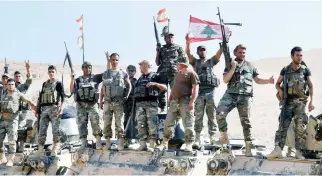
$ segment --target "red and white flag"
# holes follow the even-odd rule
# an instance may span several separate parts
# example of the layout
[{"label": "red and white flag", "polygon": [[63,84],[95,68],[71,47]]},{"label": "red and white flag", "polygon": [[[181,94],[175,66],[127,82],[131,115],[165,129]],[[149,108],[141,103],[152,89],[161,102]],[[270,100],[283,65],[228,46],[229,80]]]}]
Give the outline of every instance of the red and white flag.
[{"label": "red and white flag", "polygon": [[[189,43],[206,41],[211,40],[217,39],[222,40],[222,35],[221,28],[220,24],[204,20],[203,20],[190,16],[189,29],[189,34],[187,42]],[[231,35],[231,32],[229,28],[225,26],[225,33],[228,41]]]},{"label": "red and white flag", "polygon": [[164,9],[159,10],[157,14],[158,15],[157,18],[157,22],[161,23],[164,22],[168,21],[168,17],[166,13],[166,8],[162,8]]},{"label": "red and white flag", "polygon": [[79,24],[80,25],[80,29],[82,32],[83,28],[83,15],[81,16],[76,20]]}]

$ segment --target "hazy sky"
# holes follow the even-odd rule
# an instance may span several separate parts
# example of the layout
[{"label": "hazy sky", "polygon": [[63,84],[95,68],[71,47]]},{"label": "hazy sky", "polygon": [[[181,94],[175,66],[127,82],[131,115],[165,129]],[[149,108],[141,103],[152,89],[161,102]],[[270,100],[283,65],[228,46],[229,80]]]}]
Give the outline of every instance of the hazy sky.
[{"label": "hazy sky", "polygon": [[[170,28],[175,34],[175,42],[184,47],[188,25],[189,15],[209,21],[218,22],[217,7],[220,7],[221,14],[225,22],[239,22],[244,25],[240,27],[231,27],[232,35],[229,45],[231,51],[237,44],[242,43],[247,46],[247,60],[253,60],[272,57],[288,56],[291,48],[296,45],[301,45],[305,51],[314,48],[321,48],[322,30],[321,18],[322,14],[322,2],[258,2],[250,1],[246,2],[208,1],[199,2],[193,1],[189,2],[179,1],[175,2],[161,1],[124,1],[120,2],[104,1],[89,2],[77,1],[64,2],[60,1],[6,2],[0,1],[0,60],[6,57],[11,60],[29,60],[35,62],[63,62],[65,53],[64,42],[65,40],[74,63],[78,64],[82,62],[82,51],[78,48],[77,38],[80,34],[79,25],[75,20],[84,13],[85,53],[85,59],[95,64],[105,64],[105,51],[120,53],[122,65],[136,64],[143,59],[154,60],[156,42],[153,27],[153,17],[162,8],[166,8],[170,20]],[[191,48],[194,54],[196,47],[201,44],[208,46],[208,56],[215,54],[219,47],[218,40],[192,44]],[[165,41],[160,37],[162,44]],[[159,25],[159,31],[163,28]]]}]

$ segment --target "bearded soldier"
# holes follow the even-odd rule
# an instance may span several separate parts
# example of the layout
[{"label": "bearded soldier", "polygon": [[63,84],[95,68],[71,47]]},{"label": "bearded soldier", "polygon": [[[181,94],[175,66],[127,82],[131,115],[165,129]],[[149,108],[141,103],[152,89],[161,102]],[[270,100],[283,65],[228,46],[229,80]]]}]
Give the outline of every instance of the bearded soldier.
[{"label": "bearded soldier", "polygon": [[188,61],[186,57],[179,57],[178,60],[177,67],[179,71],[175,76],[174,81],[174,85],[170,94],[169,99],[170,104],[166,120],[164,124],[164,130],[163,141],[159,148],[162,150],[168,147],[168,142],[174,133],[175,122],[177,118],[178,112],[182,120],[183,124],[185,133],[185,151],[192,151],[192,145],[195,139],[194,124],[194,111],[195,101],[197,97],[200,82],[197,74],[192,70],[187,69],[188,65],[189,65]]},{"label": "bearded soldier", "polygon": [[[281,114],[279,120],[280,125],[275,135],[275,149],[266,157],[282,157],[282,152],[284,147],[288,129],[291,122],[294,116],[295,125],[294,129],[295,133],[295,145],[296,153],[295,157],[299,159],[305,159],[301,151],[306,148],[306,140],[307,136],[306,127],[308,118],[305,112],[305,108],[308,101],[308,96],[310,96],[310,101],[308,105],[309,112],[314,109],[313,102],[313,84],[311,78],[311,72],[309,68],[302,63],[302,48],[297,46],[291,50],[292,63],[285,67],[281,70],[280,75],[277,81],[275,86],[278,92],[279,100],[284,100],[284,94],[288,94],[284,105],[284,114],[285,115]],[[281,84],[283,81],[286,76],[287,84],[287,90],[282,90]]]},{"label": "bearded soldier", "polygon": [[38,155],[42,155],[44,151],[44,147],[46,139],[48,126],[51,121],[52,128],[53,140],[52,155],[56,156],[57,151],[60,147],[60,133],[59,135],[60,119],[62,114],[63,104],[65,97],[63,83],[57,80],[56,77],[57,70],[55,66],[51,65],[48,68],[49,79],[43,83],[42,88],[39,95],[39,102],[38,106],[40,106],[41,110],[39,125],[38,144]]},{"label": "bearded soldier", "polygon": [[[158,104],[157,100],[160,90],[167,90],[166,85],[160,83],[160,77],[158,74],[151,72],[151,68],[152,64],[146,60],[144,60],[139,63],[142,75],[140,77],[137,81],[134,87],[134,93],[136,104],[136,118],[138,122],[138,129],[140,140],[140,146],[137,150],[142,150],[151,149],[155,148],[156,141],[158,138],[157,134],[158,114]],[[147,148],[147,142],[148,138],[150,144]]]},{"label": "bearded soldier", "polygon": [[[133,89],[135,82],[136,84],[137,79],[134,77],[136,73],[136,67],[133,65],[129,65],[126,70],[128,75],[131,82],[132,89],[128,98],[124,103],[124,129],[125,129],[128,122],[131,117],[131,115],[134,115],[135,113],[135,105],[133,94]],[[135,126],[137,126],[133,123],[125,133],[126,133],[125,137],[126,137],[125,147],[128,147],[130,140],[130,139],[135,138],[136,138],[136,134],[132,134],[135,133]],[[132,108],[134,111],[134,112],[132,112]],[[134,123],[134,120],[133,121]]]},{"label": "bearded soldier", "polygon": [[113,53],[110,57],[111,70],[109,69],[103,73],[103,85],[101,90],[100,103],[102,106],[104,97],[104,130],[103,132],[106,139],[106,145],[103,150],[109,150],[111,143],[110,139],[112,136],[112,131],[111,127],[112,123],[113,115],[115,116],[115,130],[117,134],[119,141],[118,150],[124,150],[124,116],[123,118],[124,109],[123,104],[128,98],[130,94],[132,86],[127,73],[118,68],[119,60],[119,56],[117,53]]},{"label": "bearded soldier", "polygon": [[92,64],[86,60],[82,65],[83,75],[78,77],[75,81],[73,73],[70,85],[70,92],[74,92],[74,96],[76,104],[78,129],[81,142],[82,142],[80,150],[81,151],[84,149],[87,143],[88,128],[87,127],[89,119],[92,127],[92,133],[94,137],[95,135],[96,141],[96,149],[102,149],[101,140],[102,135],[103,137],[102,131],[100,125],[100,119],[98,109],[98,105],[97,105],[99,98],[99,93],[98,86],[102,81],[102,74],[98,74],[96,75],[92,74]]},{"label": "bearded soldier", "polygon": [[250,111],[253,93],[253,80],[258,84],[274,84],[274,78],[272,77],[268,79],[262,79],[258,77],[259,74],[257,69],[248,61],[245,60],[246,48],[245,46],[240,44],[235,47],[234,51],[234,55],[237,57],[232,61],[230,70],[225,69],[224,73],[223,80],[228,85],[225,93],[221,99],[217,108],[217,121],[219,129],[221,136],[217,144],[228,144],[229,142],[227,132],[227,126],[226,117],[230,111],[237,107],[243,130],[244,137],[245,143],[245,156],[252,156],[251,150],[252,144],[250,116]]},{"label": "bearded soldier", "polygon": [[[178,57],[184,56],[184,52],[182,47],[178,45],[173,43],[174,41],[174,35],[172,32],[166,31],[163,33],[166,44],[164,45],[159,49],[157,47],[156,61],[156,65],[159,66],[157,71],[160,75],[162,79],[162,83],[166,84],[167,85],[169,84],[171,89],[173,86],[173,82],[175,74],[178,72],[176,65]],[[159,106],[161,109],[161,111],[164,111],[166,104],[166,100],[165,91],[163,91],[160,96],[159,101]]]},{"label": "bearded soldier", "polygon": [[[7,166],[13,166],[13,163],[16,151],[16,143],[18,135],[17,135],[19,119],[19,106],[21,101],[23,101],[28,104],[34,109],[36,108],[34,104],[29,100],[25,98],[23,94],[16,89],[14,80],[10,78],[7,82],[7,89],[5,89],[2,95],[0,103],[1,107],[0,109],[1,113],[0,126],[0,147],[1,145],[0,154],[0,164],[6,163],[7,161]],[[9,153],[8,160],[6,159],[3,146],[4,138],[5,140],[6,135],[8,135],[9,148],[8,153]]]},{"label": "bearded soldier", "polygon": [[[29,61],[24,63],[26,64],[25,65],[27,73],[26,75],[27,79],[26,79],[25,83],[21,83],[22,79],[21,78],[21,74],[19,71],[15,71],[14,74],[16,85],[16,87],[21,93],[26,94],[29,88],[32,83],[32,78],[31,78]],[[18,134],[20,133],[24,133],[26,125],[26,119],[29,108],[28,104],[27,104],[22,101],[20,105],[19,121]],[[25,139],[21,137],[18,137],[19,146],[18,148],[18,152],[23,152]]]},{"label": "bearded soldier", "polygon": [[208,117],[208,133],[210,136],[210,140],[211,144],[215,144],[215,134],[217,129],[216,120],[215,92],[215,88],[219,86],[219,80],[213,72],[213,66],[217,64],[220,60],[221,55],[223,50],[219,49],[216,54],[216,55],[211,58],[206,60],[206,56],[207,52],[205,46],[197,46],[197,54],[200,59],[195,58],[190,52],[190,43],[187,42],[186,47],[186,53],[189,59],[189,63],[191,64],[198,76],[200,80],[199,91],[195,106],[195,116],[196,114],[195,123],[195,129],[196,135],[195,142],[195,146],[200,147],[200,135],[202,131],[203,127],[203,118],[205,110]]}]

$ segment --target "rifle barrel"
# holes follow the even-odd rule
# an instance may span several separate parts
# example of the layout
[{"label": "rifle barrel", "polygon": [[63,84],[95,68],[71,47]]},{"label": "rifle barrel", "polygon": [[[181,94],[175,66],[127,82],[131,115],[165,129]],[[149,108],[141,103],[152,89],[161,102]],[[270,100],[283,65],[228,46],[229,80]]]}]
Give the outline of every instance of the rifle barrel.
[{"label": "rifle barrel", "polygon": [[224,25],[231,25],[242,26],[242,23],[224,23]]}]

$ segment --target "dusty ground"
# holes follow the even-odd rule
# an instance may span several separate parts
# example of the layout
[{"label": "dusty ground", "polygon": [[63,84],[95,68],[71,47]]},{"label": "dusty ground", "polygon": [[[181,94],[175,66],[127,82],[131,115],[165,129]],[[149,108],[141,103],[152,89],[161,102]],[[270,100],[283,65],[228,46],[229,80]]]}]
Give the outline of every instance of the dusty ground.
[{"label": "dusty ground", "polygon": [[[260,141],[270,149],[273,149],[275,131],[276,131],[278,124],[277,118],[279,113],[278,102],[275,96],[276,92],[274,85],[260,85],[254,84],[254,93],[253,104],[251,114],[251,120],[253,137]],[[304,60],[311,69],[313,77],[312,77],[314,84],[314,101],[316,108],[311,114],[316,115],[322,113],[322,88],[320,75],[322,74],[322,69],[320,69],[322,64],[320,56],[322,55],[322,49],[315,49],[304,52]],[[286,57],[265,59],[259,60],[252,62],[258,69],[260,74],[259,77],[264,78],[268,78],[273,75],[276,81],[283,66],[287,65],[291,60],[287,55]],[[34,78],[33,83],[27,94],[31,99],[35,101],[39,90],[40,90],[42,82],[47,79],[47,68],[49,64],[31,63],[31,68]],[[235,138],[243,138],[239,117],[236,108],[227,116],[228,120],[229,136]],[[25,73],[24,62],[17,62],[8,60],[9,66],[9,71],[12,75],[15,70],[19,70]],[[222,83],[216,91],[216,103],[218,103],[226,88],[226,84]],[[215,67],[214,71],[221,79],[224,66],[224,59],[222,56],[222,61]],[[64,72],[64,79],[65,89],[67,90],[70,80],[69,75],[70,71],[68,67],[65,67]],[[104,66],[93,66],[94,73],[100,73],[104,71],[106,67]],[[57,64],[53,63],[59,67],[58,78],[61,79],[62,70],[62,63]],[[81,74],[80,66],[78,64],[74,66],[77,75]],[[207,134],[207,118],[204,119],[205,125],[204,134]],[[68,104],[73,105],[73,99],[67,100]],[[0,68],[0,72],[3,73],[3,68]],[[51,138],[50,133],[47,137]],[[153,69],[156,70],[155,64]],[[3,65],[4,61],[0,61]],[[140,76],[138,72],[136,76]]]}]

